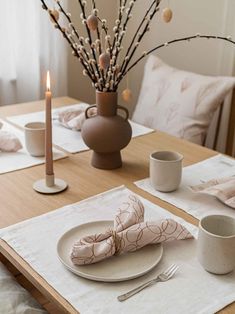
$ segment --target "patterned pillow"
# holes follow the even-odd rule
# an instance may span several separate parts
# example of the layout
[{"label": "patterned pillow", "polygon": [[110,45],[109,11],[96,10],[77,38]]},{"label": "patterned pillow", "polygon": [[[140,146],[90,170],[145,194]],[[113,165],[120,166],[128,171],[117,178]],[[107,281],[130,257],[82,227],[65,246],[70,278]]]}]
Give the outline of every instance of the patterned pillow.
[{"label": "patterned pillow", "polygon": [[144,77],[140,94],[133,116],[133,121],[144,125],[170,134],[182,138],[186,139],[198,144],[202,144],[206,135],[209,125],[215,111],[222,102],[227,94],[235,85],[235,77],[213,77],[200,75],[193,73],[179,70],[166,64],[156,56],[150,56],[146,63]]}]

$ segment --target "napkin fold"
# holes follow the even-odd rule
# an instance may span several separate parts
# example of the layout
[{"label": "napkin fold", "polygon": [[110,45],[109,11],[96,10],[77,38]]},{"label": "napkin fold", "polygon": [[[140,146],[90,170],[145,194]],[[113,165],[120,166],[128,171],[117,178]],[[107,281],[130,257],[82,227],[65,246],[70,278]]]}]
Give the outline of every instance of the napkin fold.
[{"label": "napkin fold", "polygon": [[[61,110],[57,112],[58,117],[58,121],[65,127],[73,130],[80,131],[85,120],[86,120],[85,115],[85,110],[90,106],[86,104],[77,104],[72,107],[62,110]],[[97,114],[97,109],[92,107],[89,111],[89,116],[93,116]]]},{"label": "napkin fold", "polygon": [[228,206],[234,208],[235,208],[235,176],[230,176],[232,177],[226,177],[217,179],[213,179],[201,184],[194,186],[190,186],[189,188],[194,192],[198,193],[202,193],[212,195],[216,197],[222,202]]},{"label": "napkin fold", "polygon": [[106,231],[104,233],[96,234],[84,237],[76,242],[73,246],[71,254],[71,260],[76,265],[83,265],[95,263],[103,260],[116,254],[120,254],[135,251],[149,244],[154,244],[164,242],[191,238],[193,237],[189,231],[182,225],[171,219],[164,219],[153,221],[144,222],[144,206],[137,196],[133,195],[130,195],[125,203],[123,203],[118,210],[114,220],[114,228]]},{"label": "napkin fold", "polygon": [[20,141],[13,133],[2,130],[1,129],[4,123],[0,122],[0,151],[5,152],[16,152],[22,148],[22,145]]}]

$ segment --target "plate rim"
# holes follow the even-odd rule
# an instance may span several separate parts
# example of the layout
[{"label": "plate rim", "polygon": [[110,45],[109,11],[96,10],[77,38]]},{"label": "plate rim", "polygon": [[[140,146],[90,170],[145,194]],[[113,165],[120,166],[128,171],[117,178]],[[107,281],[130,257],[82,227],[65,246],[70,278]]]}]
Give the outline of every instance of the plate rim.
[{"label": "plate rim", "polygon": [[56,251],[57,251],[57,255],[61,263],[70,271],[74,274],[83,278],[95,281],[104,282],[118,282],[125,281],[137,278],[144,275],[150,271],[155,267],[156,267],[161,260],[163,255],[163,247],[162,243],[158,243],[157,245],[159,246],[160,250],[159,258],[156,260],[154,264],[149,267],[145,270],[139,273],[133,274],[124,278],[117,278],[119,279],[112,278],[102,277],[91,275],[81,272],[78,270],[75,271],[71,266],[66,263],[60,255],[59,252],[59,247],[63,239],[67,234],[80,227],[85,227],[83,226],[90,225],[100,223],[113,223],[113,220],[95,220],[97,221],[92,221],[81,224],[71,228],[64,233],[62,235],[57,242]]}]

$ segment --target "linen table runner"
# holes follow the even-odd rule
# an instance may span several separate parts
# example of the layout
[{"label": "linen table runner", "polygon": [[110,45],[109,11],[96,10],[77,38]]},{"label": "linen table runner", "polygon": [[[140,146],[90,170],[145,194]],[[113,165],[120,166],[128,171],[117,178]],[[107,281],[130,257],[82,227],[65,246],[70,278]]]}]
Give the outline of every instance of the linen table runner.
[{"label": "linen table runner", "polygon": [[[1,174],[22,169],[30,167],[37,165],[42,164],[46,161],[44,157],[34,157],[30,155],[27,151],[25,147],[25,139],[24,132],[4,121],[0,120],[0,122],[4,124],[3,125],[2,130],[4,130],[12,133],[18,137],[23,147],[22,149],[16,152],[0,152],[0,174]],[[67,155],[63,152],[56,149],[53,149],[53,156],[54,160],[56,160],[67,157]]]},{"label": "linen table runner", "polygon": [[164,193],[157,191],[151,186],[149,178],[135,182],[135,185],[153,195],[183,210],[193,216],[199,219],[205,216],[213,214],[222,214],[234,217],[235,219],[235,209],[228,207],[214,196],[201,193],[194,193],[190,187],[206,182],[212,179],[230,177],[235,174],[235,160],[231,158],[221,155],[217,155],[215,156],[190,166],[183,168],[182,179],[181,185],[176,191],[169,193]]},{"label": "linen table runner", "polygon": [[[133,280],[116,283],[105,283],[92,281],[78,277],[67,270],[60,262],[56,254],[56,247],[58,239],[68,230],[80,224],[100,220],[112,220],[119,205],[133,192],[122,186],[75,204],[69,205],[49,213],[1,230],[0,235],[15,251],[55,289],[79,311],[86,314],[99,313],[99,314],[142,313],[154,314],[158,313],[171,314],[193,314],[197,313],[206,314],[213,313],[235,300],[235,273],[224,276],[215,276],[204,271],[197,261],[195,254],[196,250],[196,239],[164,243],[163,258],[156,268],[146,275]],[[174,262],[181,267],[174,277],[169,282],[154,285],[122,303],[117,301],[117,296],[154,277]],[[185,226],[192,234],[197,235],[197,228],[187,223],[180,218],[139,196],[146,209],[146,220],[152,219],[171,218]]]},{"label": "linen table runner", "polygon": [[[87,146],[83,141],[81,136],[81,132],[72,130],[64,127],[57,119],[58,115],[57,113],[65,109],[73,108],[73,106],[77,106],[77,104],[69,106],[66,106],[55,109],[52,110],[54,119],[53,124],[53,143],[59,147],[63,148],[66,151],[70,153],[75,153],[88,150],[90,149]],[[7,120],[13,123],[18,126],[23,127],[26,123],[35,121],[40,122],[45,122],[45,114],[44,110],[39,112],[31,113],[22,115],[7,117]],[[130,121],[132,129],[132,137],[136,137],[153,132],[153,130],[151,129]],[[81,105],[86,105],[88,104],[81,103]]]}]

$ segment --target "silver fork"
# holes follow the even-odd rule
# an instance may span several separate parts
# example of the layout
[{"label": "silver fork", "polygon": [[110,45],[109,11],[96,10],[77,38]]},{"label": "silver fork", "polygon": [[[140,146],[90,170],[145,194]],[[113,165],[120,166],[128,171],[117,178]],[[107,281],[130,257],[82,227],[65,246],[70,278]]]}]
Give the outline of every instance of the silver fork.
[{"label": "silver fork", "polygon": [[167,281],[175,274],[179,267],[175,264],[172,264],[172,265],[160,274],[155,278],[133,289],[126,293],[119,296],[118,295],[118,299],[120,302],[124,301],[134,295],[141,291],[147,287],[155,283],[159,282],[163,282]]}]

